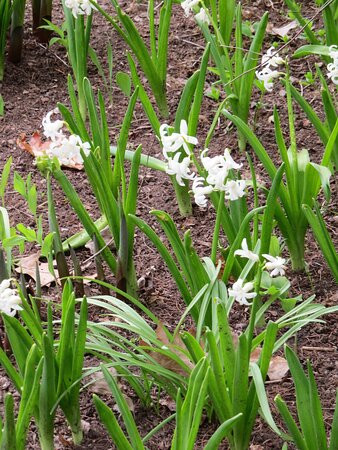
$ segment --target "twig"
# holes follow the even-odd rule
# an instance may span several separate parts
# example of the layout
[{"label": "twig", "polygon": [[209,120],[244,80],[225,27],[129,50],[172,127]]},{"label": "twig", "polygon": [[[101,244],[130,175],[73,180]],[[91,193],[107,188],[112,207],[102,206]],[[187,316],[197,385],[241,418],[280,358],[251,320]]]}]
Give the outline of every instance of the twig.
[{"label": "twig", "polygon": [[302,346],[301,349],[307,351],[319,351],[328,352],[332,352],[336,351],[336,348],[330,347],[320,347],[306,346]]}]

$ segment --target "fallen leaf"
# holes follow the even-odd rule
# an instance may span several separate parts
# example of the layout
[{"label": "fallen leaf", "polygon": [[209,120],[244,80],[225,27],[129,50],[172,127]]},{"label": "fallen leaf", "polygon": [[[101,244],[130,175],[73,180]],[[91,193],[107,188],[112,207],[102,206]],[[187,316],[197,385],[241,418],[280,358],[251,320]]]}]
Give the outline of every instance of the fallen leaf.
[{"label": "fallen leaf", "polygon": [[176,401],[167,396],[163,398],[160,398],[159,403],[159,404],[168,408],[170,410],[168,411],[175,412],[176,410]]},{"label": "fallen leaf", "polygon": [[40,156],[44,156],[46,154],[46,150],[49,148],[51,141],[47,141],[43,142],[41,139],[41,134],[37,131],[35,131],[29,141],[28,143],[26,134],[21,134],[19,138],[17,140],[17,145],[22,149],[26,151],[32,155],[36,157]]},{"label": "fallen leaf", "polygon": [[[90,378],[94,381],[89,385],[90,392],[98,394],[103,395],[112,395],[111,390],[108,384],[105,379],[102,371],[97,371],[92,374]],[[107,369],[113,377],[117,380],[118,378],[118,374],[115,368],[111,367]],[[120,383],[117,383],[119,387],[120,387]]]},{"label": "fallen leaf", "polygon": [[259,359],[262,350],[261,347],[256,347],[251,353],[250,358],[250,362],[252,363],[256,363]]},{"label": "fallen leaf", "polygon": [[278,356],[273,356],[270,362],[268,373],[268,376],[270,380],[271,381],[275,381],[280,380],[285,377],[285,376],[289,370],[289,368],[286,359],[282,357]]},{"label": "fallen leaf", "polygon": [[[54,277],[50,272],[48,267],[48,263],[43,263],[39,261],[40,251],[25,257],[21,258],[17,264],[16,271],[18,273],[22,273],[30,276],[36,283],[36,264],[38,263],[39,272],[40,276],[41,287],[46,286],[56,281]],[[59,283],[58,276],[58,272],[55,268],[55,274],[57,278],[57,282]]]},{"label": "fallen leaf", "polygon": [[[38,157],[45,156],[46,152],[49,148],[52,141],[48,140],[42,141],[41,137],[41,133],[39,131],[35,131],[28,142],[26,134],[22,133],[17,140],[18,147],[26,151],[36,158]],[[73,169],[79,170],[83,170],[83,165],[74,163],[72,164],[62,164],[62,166]]]},{"label": "fallen leaf", "polygon": [[84,434],[88,434],[91,428],[91,424],[88,422],[84,420],[81,420],[81,426],[84,433]]},{"label": "fallen leaf", "polygon": [[[287,373],[289,369],[286,359],[280,356],[272,356],[269,366],[268,372],[268,376],[270,381],[274,381],[281,380]],[[258,347],[253,350],[250,356],[250,363],[257,363],[262,351],[262,347]]]},{"label": "fallen leaf", "polygon": [[[121,392],[124,398],[125,399],[129,409],[133,414],[135,409],[134,404],[131,398],[122,392]],[[117,404],[116,403],[113,407],[113,410],[119,413],[121,413],[121,412]]]},{"label": "fallen leaf", "polygon": [[[176,335],[173,342],[170,342],[163,325],[160,322],[156,330],[156,335],[158,339],[163,345],[163,347],[168,349],[176,355],[191,369],[193,369],[194,365],[186,355],[184,351],[186,348],[179,334]],[[150,356],[155,360],[163,367],[176,373],[185,377],[188,373],[177,362],[168,356],[158,352],[154,351],[149,351]],[[141,346],[148,346],[148,344],[143,341],[139,341]]]},{"label": "fallen leaf", "polygon": [[285,37],[288,33],[290,31],[293,29],[297,28],[298,24],[296,20],[293,21],[288,23],[280,27],[275,27],[274,25],[271,29],[270,33],[281,37]]}]

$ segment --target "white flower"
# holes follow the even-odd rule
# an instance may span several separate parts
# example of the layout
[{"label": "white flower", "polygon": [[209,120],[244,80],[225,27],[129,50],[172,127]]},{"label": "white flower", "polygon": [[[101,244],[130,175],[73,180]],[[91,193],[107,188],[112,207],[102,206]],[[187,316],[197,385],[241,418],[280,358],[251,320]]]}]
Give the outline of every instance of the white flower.
[{"label": "white flower", "polygon": [[65,6],[71,9],[73,15],[76,19],[79,15],[90,15],[92,11],[92,10],[96,10],[95,6],[89,1],[91,0],[65,0]]},{"label": "white flower", "polygon": [[248,248],[247,241],[245,237],[242,241],[241,246],[242,249],[236,250],[234,253],[235,255],[239,255],[240,257],[249,259],[250,260],[255,262],[259,261],[259,256],[250,250]]},{"label": "white flower", "polygon": [[57,107],[46,114],[42,121],[43,130],[43,134],[44,134],[46,138],[50,138],[53,141],[63,137],[62,126],[63,128],[64,122],[61,120],[57,120],[53,122],[51,120],[51,116],[54,114],[60,113]]},{"label": "white flower", "polygon": [[278,70],[273,70],[273,71],[267,66],[268,67],[264,67],[261,71],[256,71],[256,76],[258,80],[263,81],[264,87],[268,92],[271,92],[273,87],[273,79],[278,78],[279,76],[282,72],[276,71]]},{"label": "white flower", "polygon": [[337,85],[338,85],[338,48],[336,45],[332,45],[329,49],[329,57],[333,59],[333,63],[328,64],[327,68],[329,72],[328,72],[327,76],[332,79],[332,82]]},{"label": "white flower", "polygon": [[202,24],[210,25],[210,20],[204,8],[201,8],[197,14],[195,16],[196,21]]},{"label": "white flower", "polygon": [[190,149],[188,144],[197,145],[198,141],[196,137],[190,136],[188,134],[188,128],[186,120],[182,120],[180,124],[180,132],[178,133],[175,132],[168,136],[168,125],[164,124],[160,126],[160,135],[162,143],[164,158],[169,159],[168,153],[173,153],[182,147],[189,156],[190,154]]},{"label": "white flower", "polygon": [[279,56],[274,47],[270,47],[267,51],[265,55],[264,54],[261,61],[263,65],[268,62],[267,66],[277,67],[277,66],[285,63],[285,61],[280,57]]},{"label": "white flower", "polygon": [[207,205],[207,200],[206,195],[210,194],[213,190],[213,187],[209,185],[205,185],[204,182],[205,181],[203,177],[195,177],[193,182],[192,189],[194,196],[195,202],[198,206],[202,207],[206,207]]},{"label": "white flower", "polygon": [[74,165],[82,165],[83,161],[80,151],[83,150],[86,156],[90,153],[90,144],[87,142],[83,143],[80,137],[76,135],[71,135],[69,138],[65,137],[58,141],[52,142],[49,148],[46,152],[49,157],[51,158],[55,157],[59,160],[60,164],[73,166]]},{"label": "white flower", "polygon": [[4,313],[10,316],[14,316],[17,310],[22,310],[22,307],[20,306],[21,300],[20,296],[17,293],[16,289],[11,289],[11,279],[4,279],[0,284],[0,312]]},{"label": "white flower", "polygon": [[278,256],[274,257],[268,254],[263,254],[262,256],[268,261],[264,266],[268,271],[272,271],[269,276],[273,277],[279,275],[283,276],[285,273],[286,266],[285,265],[286,260],[285,259]]},{"label": "white flower", "polygon": [[261,81],[263,81],[264,87],[268,92],[271,92],[273,87],[273,80],[278,77],[283,73],[276,70],[271,70],[270,66],[275,68],[279,65],[286,63],[278,54],[272,46],[263,56],[261,62],[264,67],[260,71],[256,71],[256,77]]},{"label": "white flower", "polygon": [[234,297],[234,298],[239,304],[244,305],[250,305],[247,300],[256,297],[257,294],[255,292],[251,292],[254,286],[252,282],[248,282],[243,285],[244,281],[243,279],[239,279],[233,284],[232,289],[229,289],[229,295]]},{"label": "white flower", "polygon": [[184,10],[186,16],[188,17],[190,12],[193,8],[194,6],[198,5],[199,1],[200,0],[183,0],[185,1],[181,2],[181,5]]},{"label": "white flower", "polygon": [[208,173],[207,178],[207,183],[213,185],[215,190],[219,190],[223,191],[226,189],[225,180],[228,176],[229,170],[235,169],[239,169],[242,165],[235,162],[232,158],[228,149],[225,148],[224,155],[219,155],[211,158],[204,155],[209,151],[206,148],[201,155],[201,161],[205,169]]},{"label": "white flower", "polygon": [[245,191],[246,181],[244,180],[228,180],[225,186],[225,198],[231,200],[229,201],[233,201],[237,200],[245,195]]},{"label": "white flower", "polygon": [[177,152],[172,160],[170,157],[168,160],[168,166],[165,172],[170,175],[175,175],[177,181],[179,185],[184,186],[183,179],[187,179],[192,180],[196,174],[190,172],[189,166],[190,164],[190,157],[186,157],[180,162],[179,160],[182,154],[179,152]]}]

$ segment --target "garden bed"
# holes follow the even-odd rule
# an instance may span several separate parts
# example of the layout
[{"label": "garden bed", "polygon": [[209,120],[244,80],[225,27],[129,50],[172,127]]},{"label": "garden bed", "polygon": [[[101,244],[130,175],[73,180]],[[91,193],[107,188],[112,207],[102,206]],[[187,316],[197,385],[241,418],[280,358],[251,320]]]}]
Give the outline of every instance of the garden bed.
[{"label": "garden bed", "polygon": [[[43,215],[44,228],[48,230],[46,187],[46,181],[34,165],[32,156],[18,147],[17,139],[23,133],[29,136],[41,127],[41,119],[60,102],[68,104],[66,79],[71,70],[64,49],[58,45],[48,48],[34,39],[29,26],[30,12],[27,8],[23,57],[21,64],[7,63],[4,81],[1,87],[1,93],[5,102],[5,116],[0,119],[0,173],[9,156],[13,157],[12,169],[24,176],[31,172],[40,196],[38,212]],[[149,212],[154,208],[168,212],[181,232],[191,229],[192,238],[199,257],[210,256],[215,211],[212,206],[202,209],[193,204],[193,216],[182,218],[179,213],[173,187],[167,175],[142,167],[140,171],[136,214],[152,225],[165,241],[165,235]],[[322,404],[325,424],[329,427],[332,421],[338,384],[338,338],[337,313],[324,317],[325,322],[308,325],[289,341],[303,363],[309,358],[313,368]],[[137,229],[134,253],[137,277],[144,277],[145,283],[140,292],[140,299],[170,330],[174,330],[185,309],[181,296],[166,266],[157,251],[145,235]],[[175,111],[184,82],[199,66],[204,47],[204,39],[193,20],[184,16],[182,8],[175,4],[170,33],[167,88],[170,111]],[[309,230],[306,237],[306,259],[309,273],[294,273],[287,265],[287,276],[291,284],[291,296],[302,294],[304,299],[315,293],[316,302],[328,307],[338,305],[337,286],[313,235]],[[287,137],[288,121],[285,86],[276,81],[273,91],[263,97],[263,104],[256,117],[255,132],[276,164],[280,161],[271,120],[274,105],[278,107],[283,131]],[[99,419],[92,401],[92,392],[86,388],[81,394],[81,412],[84,423],[84,441],[77,449],[109,449],[114,447]],[[95,14],[91,41],[100,58],[104,58],[108,38],[113,45],[114,73],[127,70],[126,45],[99,14]],[[130,388],[124,391],[132,401],[136,423],[143,436],[175,410],[174,402],[162,394],[158,403],[154,392],[153,406],[145,409]],[[134,150],[140,144],[147,155],[162,158],[162,150],[150,127],[141,105],[137,103],[127,145]],[[290,20],[282,1],[260,1],[243,1],[243,18],[252,23],[260,19],[265,11],[269,11],[269,29],[283,25]],[[322,145],[311,124],[299,108],[295,107],[297,140],[298,148],[307,148],[312,160],[320,162]],[[59,186],[53,180],[53,191],[62,238],[67,238],[81,229],[81,225]],[[236,162],[242,163],[249,178],[249,168],[244,154],[237,151],[237,139],[234,127],[225,132],[226,122],[223,118],[215,133],[211,146],[213,154],[222,154],[226,147],[230,148]],[[266,386],[269,402],[277,424],[283,428],[272,399],[280,393],[294,414],[295,410],[294,384],[289,374],[277,382],[268,382]],[[113,102],[107,110],[111,141],[114,145],[129,101],[115,84],[112,92]],[[94,220],[100,217],[96,201],[83,171],[64,169],[77,191]],[[280,449],[283,443],[262,420],[258,419],[253,432],[250,449]],[[24,199],[9,188],[6,195],[6,205],[12,225],[22,222],[27,226],[33,225],[32,217],[27,213]],[[336,180],[332,177],[330,201],[325,208],[325,219],[329,232],[337,245],[337,207]],[[204,95],[197,137],[202,142],[214,117],[218,103]],[[147,6],[145,2],[120,2],[134,20],[143,36],[147,35],[146,19]],[[55,429],[55,446],[60,449],[74,448],[62,414],[56,416]],[[148,449],[169,449],[175,424],[168,424],[148,442]],[[290,62],[292,76],[296,84],[314,66],[315,56]],[[238,334],[245,328],[249,309],[237,304],[231,318],[231,326]],[[318,83],[304,88],[303,95],[321,115],[321,98]],[[211,423],[204,417],[195,447],[202,448],[216,428],[216,423]],[[271,181],[257,159],[254,163],[259,182],[270,188]],[[88,76],[96,90],[103,85],[95,67],[90,63]],[[32,426],[28,435],[28,449],[39,449],[36,428]],[[15,391],[2,368],[0,378],[2,386],[1,401],[8,390]],[[59,298],[58,290],[52,286],[43,290],[43,297],[55,301]],[[284,51],[290,55],[305,42],[298,36]],[[91,256],[90,250],[82,248],[77,250],[78,259],[83,263]],[[56,4],[53,11],[53,20],[60,25],[62,18],[62,8]],[[101,311],[90,308],[90,320],[102,320]],[[266,36],[264,45],[266,49],[278,38],[270,32]],[[86,356],[85,366],[97,365],[97,359]],[[307,16],[311,16],[316,10],[303,1]],[[106,394],[102,397],[110,407],[114,407],[113,397]],[[86,275],[95,274],[95,263],[86,267]],[[257,91],[252,99],[251,110],[260,99]],[[87,295],[99,292],[89,284],[86,288]],[[272,308],[269,312],[272,320],[280,313]],[[101,0],[100,4],[110,10],[110,2]],[[213,75],[207,75],[207,86],[213,81]],[[166,123],[172,124],[174,117],[172,113]],[[108,281],[114,283],[114,277],[107,275]],[[187,319],[186,330],[193,323]],[[27,246],[27,254],[33,250]],[[227,448],[225,443],[218,448]],[[286,248],[283,255],[288,257]]]}]

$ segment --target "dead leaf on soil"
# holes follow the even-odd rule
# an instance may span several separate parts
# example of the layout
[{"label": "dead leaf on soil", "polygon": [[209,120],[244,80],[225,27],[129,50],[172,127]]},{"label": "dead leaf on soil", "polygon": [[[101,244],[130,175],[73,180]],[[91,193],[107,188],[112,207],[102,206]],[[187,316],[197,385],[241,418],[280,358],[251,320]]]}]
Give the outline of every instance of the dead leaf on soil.
[{"label": "dead leaf on soil", "polygon": [[[132,399],[128,396],[126,394],[122,393],[123,396],[126,401],[127,404],[129,408],[130,412],[134,413],[135,408]],[[119,408],[117,404],[116,403],[113,407],[113,410],[119,413],[121,413]]]},{"label": "dead leaf on soil", "polygon": [[[282,380],[287,373],[289,369],[286,359],[280,356],[273,356],[270,361],[268,372],[268,376],[270,381],[275,381]],[[256,363],[259,359],[262,350],[261,347],[258,347],[251,353],[250,360],[251,363]]]},{"label": "dead leaf on soil", "polygon": [[163,398],[160,398],[159,403],[159,404],[168,408],[170,410],[168,411],[175,412],[176,410],[176,401],[167,396]]},{"label": "dead leaf on soil", "polygon": [[[93,393],[95,393],[101,395],[110,395],[112,394],[108,384],[105,379],[102,371],[96,371],[98,372],[94,372],[91,376],[92,381],[93,379],[93,383],[89,385],[89,390]],[[111,367],[108,370],[112,376],[116,379],[118,386],[118,387],[122,387],[118,381],[118,374],[115,368]]]},{"label": "dead leaf on soil", "polygon": [[[39,131],[35,131],[30,139],[28,141],[26,134],[22,133],[17,140],[18,147],[26,151],[36,158],[46,155],[46,150],[48,150],[52,141],[48,140],[42,141],[41,137],[41,133]],[[62,164],[62,166],[67,167],[72,169],[81,170],[83,169],[83,165],[74,163],[72,164]]]},{"label": "dead leaf on soil", "polygon": [[[22,273],[30,276],[36,283],[36,263],[38,263],[39,271],[40,275],[41,287],[46,286],[56,281],[54,277],[50,272],[48,267],[48,263],[43,263],[39,261],[40,251],[25,257],[21,258],[17,264],[16,271],[18,273]],[[55,268],[55,274],[57,278],[59,284],[58,276],[58,272]]]},{"label": "dead leaf on soil", "polygon": [[[163,345],[165,347],[170,350],[175,354],[191,369],[193,369],[194,365],[185,354],[184,352],[186,348],[179,334],[176,335],[173,342],[170,342],[162,323],[159,324],[156,330],[156,335],[158,339]],[[179,364],[168,356],[155,351],[150,351],[149,353],[152,358],[158,362],[161,366],[178,374],[183,376],[187,376],[187,371],[182,368]],[[140,346],[149,346],[146,342],[140,340]]]},{"label": "dead leaf on soil", "polygon": [[296,20],[293,21],[288,23],[280,27],[278,27],[272,26],[270,30],[269,29],[270,34],[271,34],[282,37],[282,38],[286,36],[289,32],[290,31],[296,28],[297,28],[298,24]]},{"label": "dead leaf on soil", "polygon": [[289,370],[289,368],[286,359],[280,356],[275,356],[271,359],[268,372],[268,376],[271,382],[272,381],[277,381],[283,379]]}]

